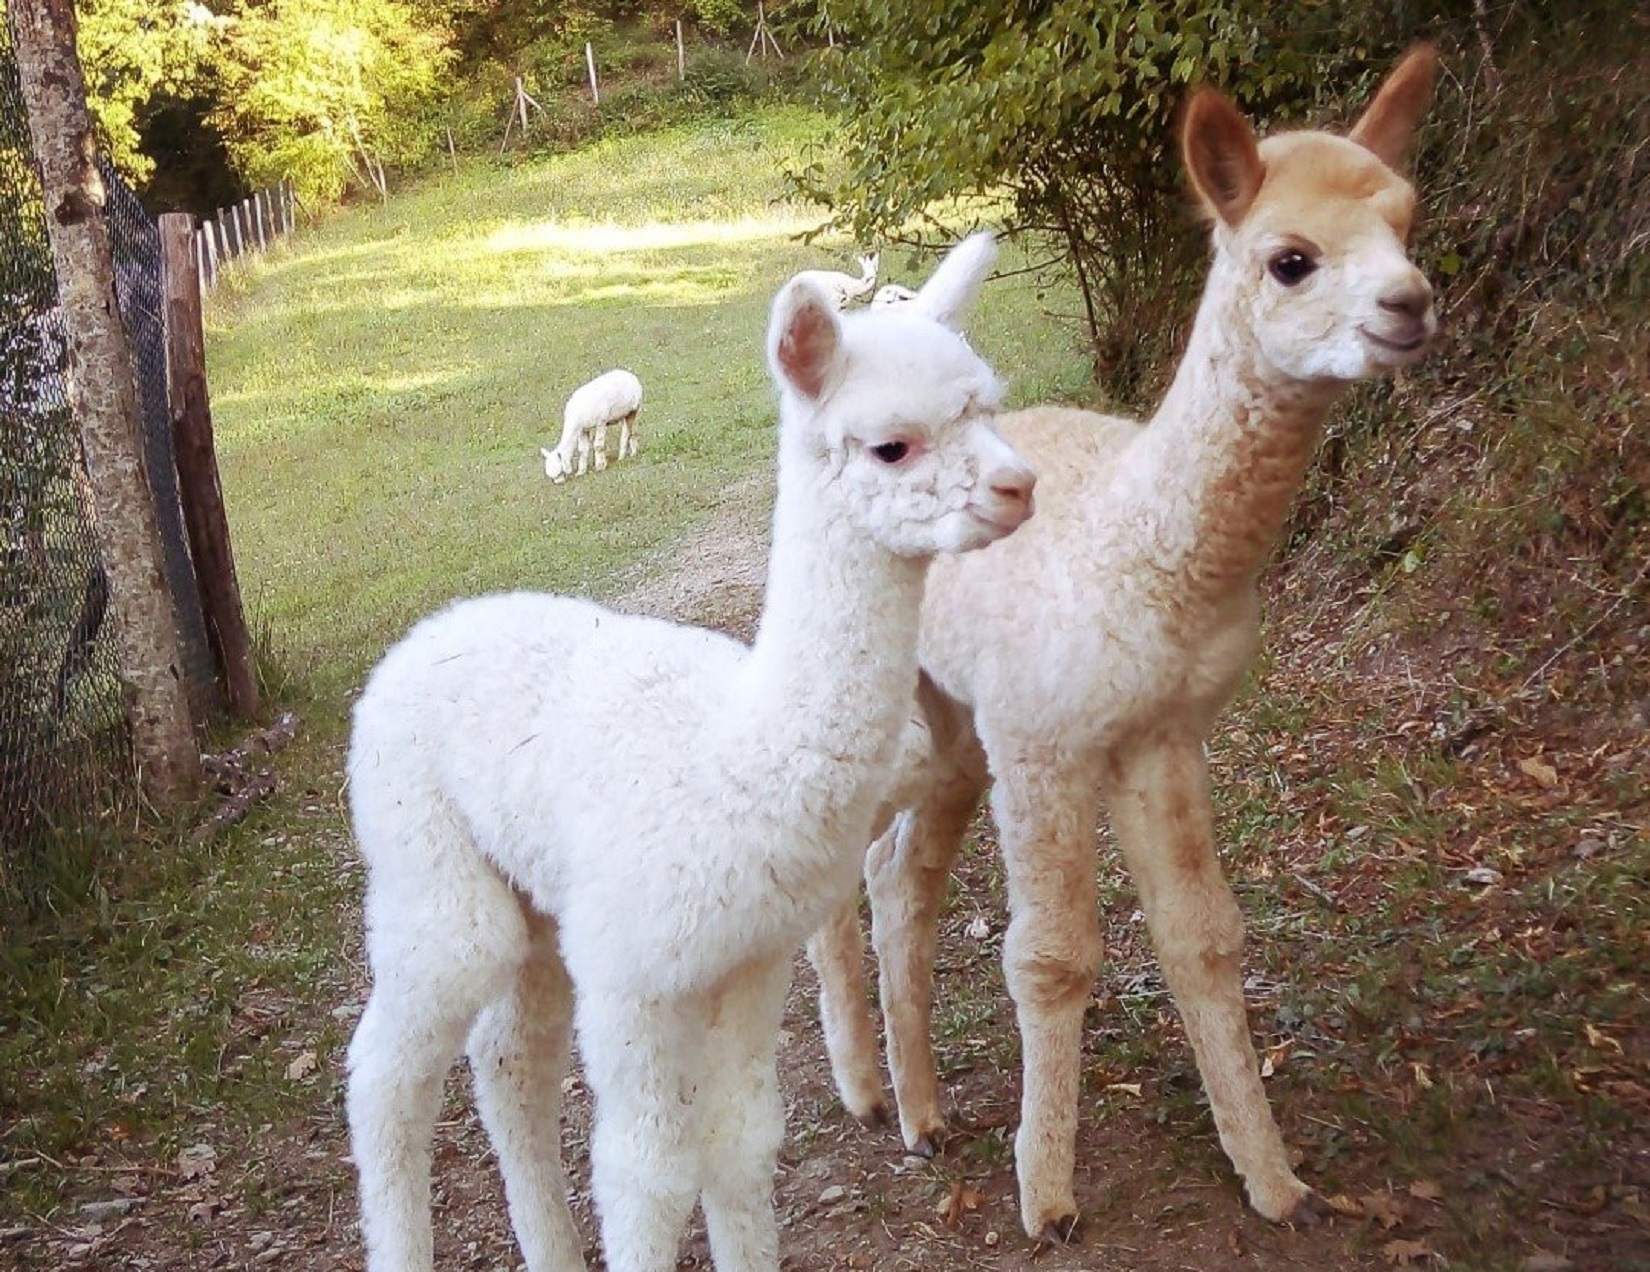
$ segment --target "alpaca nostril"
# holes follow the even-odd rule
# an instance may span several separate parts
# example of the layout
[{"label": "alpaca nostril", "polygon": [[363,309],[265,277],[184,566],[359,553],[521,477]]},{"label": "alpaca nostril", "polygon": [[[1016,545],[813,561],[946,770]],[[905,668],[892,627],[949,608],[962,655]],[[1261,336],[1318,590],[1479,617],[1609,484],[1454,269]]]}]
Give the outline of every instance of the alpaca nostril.
[{"label": "alpaca nostril", "polygon": [[999,479],[993,482],[990,487],[992,493],[1007,502],[1017,504],[1029,504],[1035,483],[1035,479],[1029,475],[1007,479]]},{"label": "alpaca nostril", "polygon": [[1379,306],[1384,311],[1419,320],[1425,316],[1431,305],[1432,299],[1430,286],[1423,286],[1390,293],[1380,299]]}]

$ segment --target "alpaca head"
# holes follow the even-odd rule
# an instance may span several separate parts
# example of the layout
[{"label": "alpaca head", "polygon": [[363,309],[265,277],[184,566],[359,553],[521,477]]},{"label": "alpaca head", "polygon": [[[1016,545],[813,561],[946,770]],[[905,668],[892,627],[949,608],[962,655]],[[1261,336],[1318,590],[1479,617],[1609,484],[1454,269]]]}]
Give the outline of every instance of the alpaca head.
[{"label": "alpaca head", "polygon": [[566,481],[568,475],[568,465],[557,449],[541,447],[541,454],[544,460],[546,476],[556,483],[562,483]]},{"label": "alpaca head", "polygon": [[917,293],[902,285],[890,283],[878,288],[872,299],[871,304],[876,307],[894,306],[910,302],[915,299]]},{"label": "alpaca head", "polygon": [[1257,142],[1247,119],[1215,90],[1201,90],[1188,104],[1181,135],[1185,162],[1195,193],[1214,225],[1217,274],[1235,291],[1233,312],[1249,330],[1243,334],[1279,373],[1299,380],[1348,381],[1382,374],[1418,359],[1436,331],[1431,287],[1407,255],[1415,209],[1414,189],[1400,173],[1411,139],[1430,102],[1436,66],[1434,50],[1424,45],[1410,52],[1393,70],[1347,138],[1316,131],[1285,133]]},{"label": "alpaca head", "polygon": [[819,498],[831,501],[852,524],[892,554],[914,558],[981,547],[1011,532],[1031,514],[1034,476],[993,427],[1002,388],[993,372],[969,347],[955,327],[996,255],[992,236],[980,233],[954,248],[910,304],[843,315],[826,295],[804,278],[789,282],[774,301],[768,336],[769,364],[780,392],[782,453],[788,462],[810,465]]}]

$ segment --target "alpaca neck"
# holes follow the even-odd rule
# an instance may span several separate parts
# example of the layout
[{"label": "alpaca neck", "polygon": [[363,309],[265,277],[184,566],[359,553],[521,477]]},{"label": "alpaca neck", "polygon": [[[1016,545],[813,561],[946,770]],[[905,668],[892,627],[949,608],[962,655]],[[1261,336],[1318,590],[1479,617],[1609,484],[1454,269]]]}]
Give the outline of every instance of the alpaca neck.
[{"label": "alpaca neck", "polygon": [[894,732],[909,715],[917,677],[917,635],[926,563],[893,555],[850,523],[828,488],[832,478],[819,458],[783,442],[764,610],[744,680],[743,720],[750,734],[771,740],[768,752],[781,759],[798,748],[842,757],[845,763],[883,762],[887,758],[862,756],[866,737]]},{"label": "alpaca neck", "polygon": [[1176,575],[1179,590],[1190,599],[1219,600],[1252,582],[1273,546],[1315,450],[1327,412],[1343,386],[1338,382],[1297,380],[1277,370],[1261,348],[1249,318],[1253,301],[1222,259],[1215,260],[1187,348],[1168,393],[1139,441],[1130,462],[1138,478],[1133,489],[1156,524],[1156,547],[1168,557],[1157,564]]}]

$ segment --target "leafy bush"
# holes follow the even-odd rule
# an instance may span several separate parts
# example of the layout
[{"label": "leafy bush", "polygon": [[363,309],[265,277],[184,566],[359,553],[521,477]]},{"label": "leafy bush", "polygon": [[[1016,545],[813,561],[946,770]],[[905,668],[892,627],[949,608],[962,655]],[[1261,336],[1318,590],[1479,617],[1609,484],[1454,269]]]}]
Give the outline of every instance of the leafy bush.
[{"label": "leafy bush", "polygon": [[746,61],[743,53],[733,49],[713,46],[696,50],[688,61],[682,86],[683,94],[701,106],[721,108],[758,98],[767,89],[770,78],[768,72],[759,64]]},{"label": "leafy bush", "polygon": [[1206,79],[1222,83],[1262,116],[1303,108],[1319,80],[1302,54],[1269,44],[1261,7],[1246,0],[1059,1],[1030,10],[1003,0],[918,0],[913,5],[853,0],[837,11],[853,45],[837,62],[831,89],[843,116],[848,170],[839,181],[825,181],[816,169],[797,174],[802,191],[826,203],[854,238],[905,241],[923,236],[925,211],[940,200],[965,195],[1003,195],[1009,204],[1009,229],[1038,238],[1079,281],[1098,374],[1120,398],[1137,402],[1176,341],[1176,327],[1201,248],[1186,228],[1172,121],[1188,84]]}]

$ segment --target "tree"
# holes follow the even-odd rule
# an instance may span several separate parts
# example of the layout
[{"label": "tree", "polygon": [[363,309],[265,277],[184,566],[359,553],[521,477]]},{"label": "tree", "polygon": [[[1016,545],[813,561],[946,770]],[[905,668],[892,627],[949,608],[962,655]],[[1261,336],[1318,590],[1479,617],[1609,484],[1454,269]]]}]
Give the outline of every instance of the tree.
[{"label": "tree", "polygon": [[222,86],[215,118],[242,175],[255,185],[290,177],[303,198],[318,204],[338,198],[350,180],[383,190],[383,163],[411,162],[425,155],[435,136],[430,114],[451,56],[446,30],[412,4],[394,0],[272,0],[268,4],[243,6],[228,25],[216,57]]},{"label": "tree", "polygon": [[146,792],[159,811],[174,811],[194,793],[202,776],[183,678],[175,614],[164,578],[155,513],[144,470],[140,420],[129,353],[115,295],[113,263],[83,75],[75,47],[75,20],[70,0],[9,0],[8,14],[35,156],[39,165],[59,297],[70,339],[71,393],[79,420],[100,545],[114,609],[122,675],[132,691],[131,712],[134,752]]},{"label": "tree", "polygon": [[79,0],[77,46],[85,76],[88,100],[105,154],[135,182],[146,178],[154,168],[154,159],[142,152],[140,137],[142,116],[157,92],[188,94],[200,80],[213,37],[223,22],[195,0]]},{"label": "tree", "polygon": [[1176,339],[1176,322],[1187,313],[1201,242],[1187,231],[1172,119],[1191,83],[1218,82],[1261,119],[1305,104],[1312,93],[1305,56],[1267,38],[1271,27],[1258,0],[1058,0],[1032,5],[1004,0],[843,0],[831,10],[851,47],[836,64],[831,90],[842,114],[846,167],[834,180],[819,166],[797,174],[802,189],[832,207],[836,222],[860,240],[918,241],[935,229],[930,211],[943,200],[980,195],[1007,202],[1008,229],[1029,236],[1078,278],[1098,376],[1122,399],[1137,404]]}]

